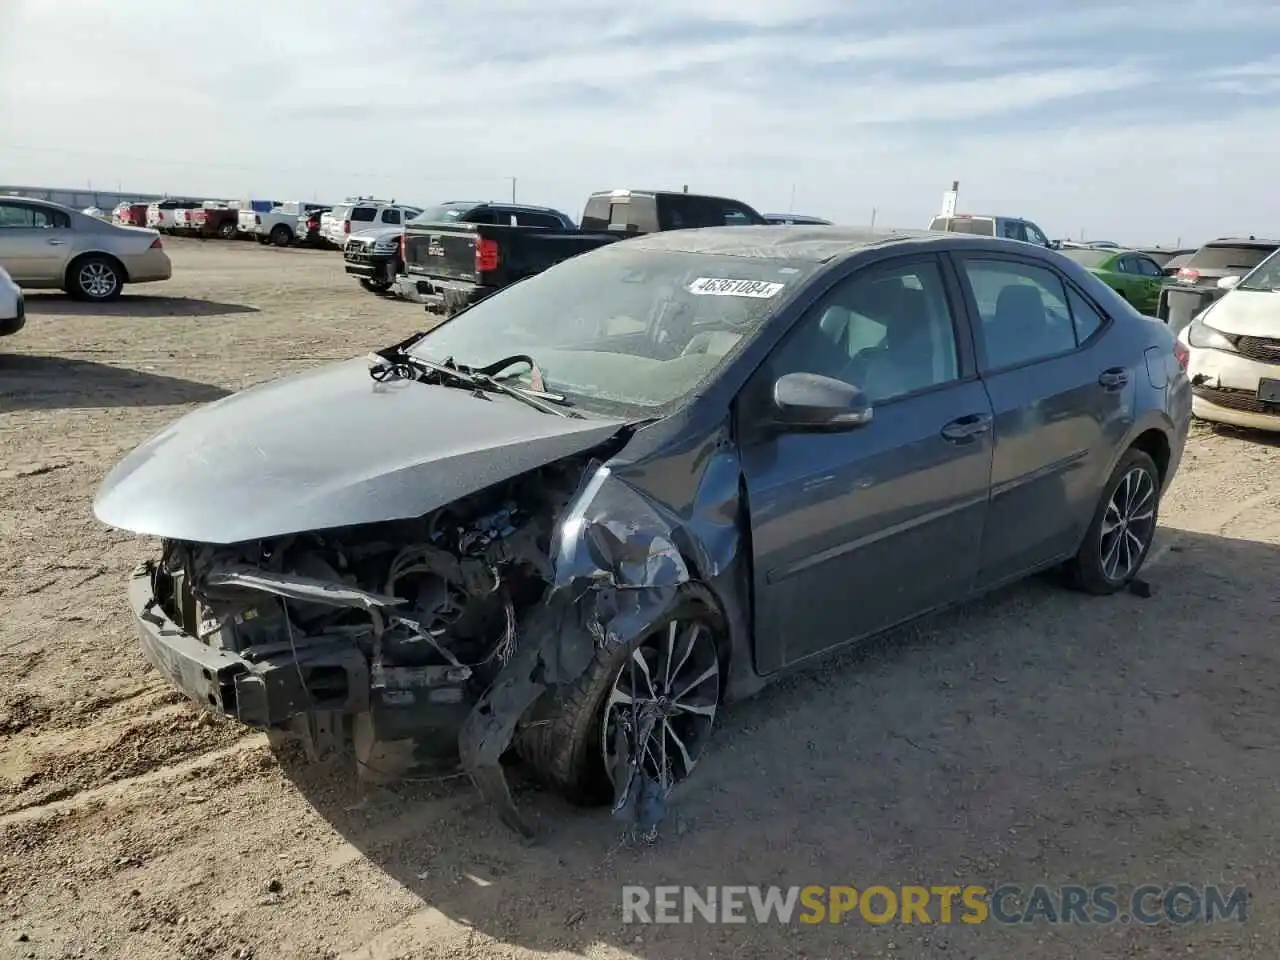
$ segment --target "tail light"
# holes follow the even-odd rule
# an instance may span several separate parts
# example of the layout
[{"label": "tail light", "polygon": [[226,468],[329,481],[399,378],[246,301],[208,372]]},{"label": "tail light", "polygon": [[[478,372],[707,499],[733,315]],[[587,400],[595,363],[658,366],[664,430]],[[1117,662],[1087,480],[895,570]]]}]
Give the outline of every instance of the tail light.
[{"label": "tail light", "polygon": [[475,253],[475,269],[477,273],[497,270],[499,263],[499,248],[495,240],[489,238],[479,237],[476,242]]},{"label": "tail light", "polygon": [[260,215],[256,214],[255,213],[254,220],[255,225],[261,225],[261,219]]},{"label": "tail light", "polygon": [[1199,281],[1200,275],[1199,271],[1191,268],[1183,267],[1177,271],[1176,278],[1181,281],[1194,282]]},{"label": "tail light", "polygon": [[344,220],[343,225],[343,234],[350,234],[351,230],[350,220]]},{"label": "tail light", "polygon": [[1188,368],[1190,356],[1189,348],[1179,340],[1175,340],[1173,350],[1175,358],[1178,364],[1184,371]]},{"label": "tail light", "polygon": [[194,221],[199,224],[207,222],[207,212],[199,211],[194,214]]},{"label": "tail light", "polygon": [[407,262],[407,235],[403,232],[399,238],[399,257],[402,262]]},{"label": "tail light", "polygon": [[150,245],[150,249],[162,249],[163,246],[161,238],[157,236]]}]

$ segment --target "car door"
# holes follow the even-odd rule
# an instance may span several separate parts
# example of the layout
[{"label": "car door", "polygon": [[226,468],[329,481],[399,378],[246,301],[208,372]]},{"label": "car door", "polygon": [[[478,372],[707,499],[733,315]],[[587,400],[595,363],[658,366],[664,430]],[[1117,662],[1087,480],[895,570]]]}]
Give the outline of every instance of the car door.
[{"label": "car door", "polygon": [[990,507],[982,541],[978,587],[988,588],[1074,554],[1091,519],[1116,446],[1133,422],[1137,369],[1114,364],[1112,345],[1116,334],[1104,313],[1065,277],[1042,260],[1010,253],[952,253],[968,302],[979,367],[995,414],[995,440]]},{"label": "car door", "polygon": [[1145,314],[1154,316],[1158,304],[1159,296],[1164,280],[1162,268],[1152,258],[1136,254],[1132,256],[1134,270],[1138,279],[1138,292],[1132,304]]},{"label": "car door", "polygon": [[62,283],[73,240],[70,217],[63,211],[17,201],[0,201],[0,264],[19,285],[57,286]]},{"label": "car door", "polygon": [[[992,411],[984,389],[976,377],[967,332],[958,337],[958,287],[934,254],[886,260],[846,275],[806,312],[747,384],[738,406],[738,438],[751,520],[757,668],[766,673],[965,596],[973,585],[987,504],[992,454]],[[870,422],[844,433],[781,433],[752,429],[764,419],[777,377],[798,371],[832,376],[860,386],[875,408]]]},{"label": "car door", "polygon": [[1023,228],[1028,242],[1044,247],[1049,248],[1051,245],[1048,239],[1042,231],[1034,223],[1027,221],[1023,221]]},{"label": "car door", "polygon": [[1004,238],[1025,242],[1027,238],[1022,222],[1014,219],[1004,219],[1000,221],[1001,236]]}]

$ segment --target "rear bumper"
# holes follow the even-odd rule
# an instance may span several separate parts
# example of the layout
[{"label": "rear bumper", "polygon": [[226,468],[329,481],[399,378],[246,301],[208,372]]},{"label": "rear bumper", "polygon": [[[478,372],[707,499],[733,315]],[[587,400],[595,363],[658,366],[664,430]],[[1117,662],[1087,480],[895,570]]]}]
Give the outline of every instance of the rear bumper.
[{"label": "rear bumper", "polygon": [[143,253],[124,258],[124,264],[128,274],[128,283],[158,282],[172,279],[172,263],[163,249],[150,248]]},{"label": "rear bumper", "polygon": [[497,288],[481,286],[476,284],[458,281],[448,281],[411,276],[403,277],[404,285],[410,288],[414,294],[411,299],[424,305],[427,312],[449,316],[485,298],[495,292]]},{"label": "rear bumper", "polygon": [[[363,654],[346,640],[311,644],[284,651],[261,649],[240,655],[208,645],[173,621],[157,599],[155,585],[157,576],[163,576],[153,563],[145,563],[134,570],[128,585],[128,599],[137,624],[140,645],[145,658],[181,692],[208,709],[230,716],[249,726],[262,729],[281,728],[300,713],[318,710],[335,710],[342,713],[356,713],[369,707],[369,669]],[[306,677],[320,673],[330,679],[324,686],[331,687],[335,671],[345,674],[345,697],[320,703],[304,683]]]}]

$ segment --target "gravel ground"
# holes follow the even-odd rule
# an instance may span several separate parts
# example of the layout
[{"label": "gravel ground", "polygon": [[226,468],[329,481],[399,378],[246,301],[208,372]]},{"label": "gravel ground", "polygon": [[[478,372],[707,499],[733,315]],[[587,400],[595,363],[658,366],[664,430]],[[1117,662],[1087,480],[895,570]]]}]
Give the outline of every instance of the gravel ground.
[{"label": "gravel ground", "polygon": [[[717,740],[653,846],[626,844],[607,813],[580,813],[535,790],[520,799],[543,832],[537,845],[518,843],[459,781],[358,795],[349,771],[306,765],[270,750],[264,739],[188,706],[140,659],[122,588],[127,572],[156,545],[101,527],[90,514],[91,493],[107,469],[145,436],[195,405],[263,380],[396,341],[423,323],[421,308],[371,296],[343,276],[336,254],[214,242],[169,241],[176,279],[130,290],[118,304],[94,308],[54,295],[31,295],[29,327],[0,348],[0,957],[290,958],[547,957],[639,958],[1052,957],[1275,957],[1280,928],[1277,627],[1280,623],[1280,449],[1264,437],[1194,430],[1148,570],[1154,596],[1089,599],[1038,580],[924,622],[791,678],[725,713]],[[1248,888],[1247,921],[1180,925],[870,924],[855,915],[841,925],[623,924],[620,884],[981,885],[1216,884]]]}]

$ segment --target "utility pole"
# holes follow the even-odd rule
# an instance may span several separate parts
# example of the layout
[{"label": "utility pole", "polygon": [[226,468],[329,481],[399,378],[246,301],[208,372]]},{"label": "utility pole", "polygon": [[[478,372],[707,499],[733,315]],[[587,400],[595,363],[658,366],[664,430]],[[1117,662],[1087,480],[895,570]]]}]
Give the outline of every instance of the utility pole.
[{"label": "utility pole", "polygon": [[870,225],[872,229],[874,229],[877,217],[877,208],[873,208],[871,214],[871,218]]},{"label": "utility pole", "polygon": [[511,185],[511,201],[514,205],[516,201],[517,179],[516,177],[510,177]]}]

